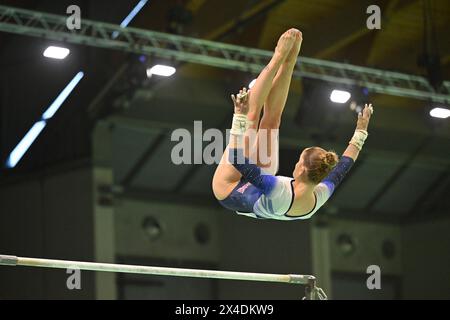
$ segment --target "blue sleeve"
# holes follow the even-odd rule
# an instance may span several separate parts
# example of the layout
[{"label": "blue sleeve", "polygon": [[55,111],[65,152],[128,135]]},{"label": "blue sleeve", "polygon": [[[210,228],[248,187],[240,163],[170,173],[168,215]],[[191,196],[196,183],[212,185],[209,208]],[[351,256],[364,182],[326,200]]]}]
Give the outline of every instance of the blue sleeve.
[{"label": "blue sleeve", "polygon": [[229,160],[232,165],[242,174],[244,180],[250,183],[262,191],[262,194],[269,195],[274,188],[276,184],[276,176],[261,174],[261,168],[254,164],[251,164],[248,158],[245,158],[242,149],[229,149]]},{"label": "blue sleeve", "polygon": [[330,194],[332,194],[350,170],[354,163],[354,161],[351,157],[342,156],[337,165],[332,170],[328,175],[322,182],[323,183],[327,186],[330,191]]}]

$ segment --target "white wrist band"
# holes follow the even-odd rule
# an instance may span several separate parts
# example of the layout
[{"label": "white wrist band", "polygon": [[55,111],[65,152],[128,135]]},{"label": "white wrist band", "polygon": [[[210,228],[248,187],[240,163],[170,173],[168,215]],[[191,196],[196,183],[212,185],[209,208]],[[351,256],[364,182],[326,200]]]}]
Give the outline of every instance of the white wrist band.
[{"label": "white wrist band", "polygon": [[251,124],[252,122],[247,120],[247,116],[243,114],[234,114],[232,123],[232,127],[230,133],[234,135],[244,135],[247,130]]},{"label": "white wrist band", "polygon": [[364,143],[368,136],[368,132],[365,130],[356,129],[354,134],[352,138],[349,143],[350,144],[354,145],[357,149],[361,151],[362,147],[363,147]]}]

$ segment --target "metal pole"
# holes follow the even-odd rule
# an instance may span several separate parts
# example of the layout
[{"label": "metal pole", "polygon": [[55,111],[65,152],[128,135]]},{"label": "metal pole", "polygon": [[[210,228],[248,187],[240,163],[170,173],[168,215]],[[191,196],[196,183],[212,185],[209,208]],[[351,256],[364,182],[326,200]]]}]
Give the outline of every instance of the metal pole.
[{"label": "metal pole", "polygon": [[273,274],[261,273],[239,272],[177,268],[129,265],[72,261],[61,260],[41,259],[20,257],[14,256],[0,255],[0,265],[15,266],[23,266],[49,268],[68,269],[75,269],[92,271],[124,273],[145,274],[184,277],[206,278],[235,280],[273,282],[308,285],[315,284],[315,277],[310,275],[284,274]]},{"label": "metal pole", "polygon": [[[117,25],[83,19],[81,30],[71,31],[66,26],[67,16],[50,14],[0,5],[0,31],[78,44],[155,56],[185,62],[194,63],[246,72],[259,73],[265,66],[272,55],[271,51],[257,49],[164,33],[133,28],[122,28]],[[318,79],[339,84],[353,86],[364,86],[372,92],[386,94],[442,103],[448,103],[450,99],[450,81],[444,81],[441,92],[436,92],[424,77],[324,60],[302,57],[298,61],[294,76]],[[111,36],[118,33],[117,37]]]}]

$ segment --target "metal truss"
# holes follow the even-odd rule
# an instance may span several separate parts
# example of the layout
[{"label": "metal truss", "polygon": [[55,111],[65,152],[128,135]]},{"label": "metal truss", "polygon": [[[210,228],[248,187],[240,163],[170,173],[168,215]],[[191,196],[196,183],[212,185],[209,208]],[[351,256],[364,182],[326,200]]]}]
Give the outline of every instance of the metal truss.
[{"label": "metal truss", "polygon": [[[0,6],[0,31],[49,39],[59,41],[96,47],[119,50],[181,61],[246,72],[257,73],[264,67],[272,56],[272,52],[263,50],[187,37],[133,28],[122,28],[116,25],[82,19],[81,30],[69,30],[66,25],[68,17],[4,6]],[[342,85],[366,87],[372,92],[417,99],[446,104],[450,102],[450,81],[444,82],[441,92],[436,92],[424,77],[358,66],[348,64],[303,57],[298,60],[294,76],[317,79]]]}]

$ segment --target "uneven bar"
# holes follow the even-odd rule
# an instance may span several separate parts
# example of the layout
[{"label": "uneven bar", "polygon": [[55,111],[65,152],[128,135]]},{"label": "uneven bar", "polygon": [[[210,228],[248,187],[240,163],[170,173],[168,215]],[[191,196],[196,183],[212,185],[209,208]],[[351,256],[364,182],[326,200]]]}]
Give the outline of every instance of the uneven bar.
[{"label": "uneven bar", "polygon": [[143,274],[167,276],[204,278],[253,281],[274,282],[296,284],[311,285],[315,285],[315,277],[310,275],[284,274],[273,274],[261,273],[239,272],[176,268],[129,265],[102,263],[72,261],[44,259],[30,258],[2,255],[0,255],[0,265],[38,267],[47,268],[70,269],[75,269],[91,271],[126,273]]}]

